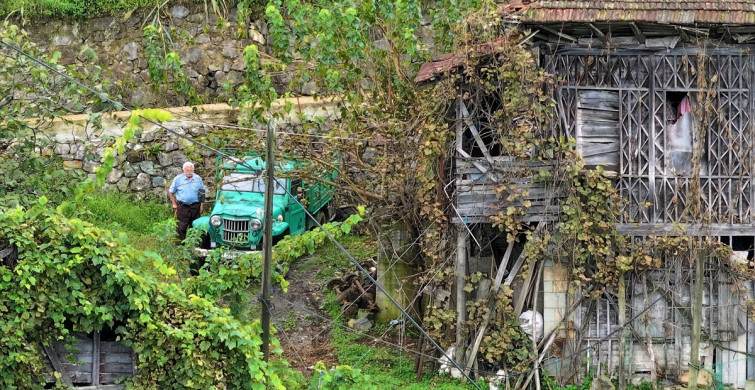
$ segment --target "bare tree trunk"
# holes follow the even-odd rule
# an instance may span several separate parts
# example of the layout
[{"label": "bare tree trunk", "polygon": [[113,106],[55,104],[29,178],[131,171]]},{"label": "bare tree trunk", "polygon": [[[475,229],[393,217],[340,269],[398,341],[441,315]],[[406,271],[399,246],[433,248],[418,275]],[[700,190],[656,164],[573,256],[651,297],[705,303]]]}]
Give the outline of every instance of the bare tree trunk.
[{"label": "bare tree trunk", "polygon": [[697,390],[697,386],[700,363],[699,354],[699,348],[701,336],[702,308],[702,304],[704,281],[703,265],[705,260],[705,254],[703,250],[699,249],[696,255],[695,264],[694,291],[691,303],[692,305],[691,311],[692,315],[692,326],[690,360],[690,371],[688,388],[692,390]]}]

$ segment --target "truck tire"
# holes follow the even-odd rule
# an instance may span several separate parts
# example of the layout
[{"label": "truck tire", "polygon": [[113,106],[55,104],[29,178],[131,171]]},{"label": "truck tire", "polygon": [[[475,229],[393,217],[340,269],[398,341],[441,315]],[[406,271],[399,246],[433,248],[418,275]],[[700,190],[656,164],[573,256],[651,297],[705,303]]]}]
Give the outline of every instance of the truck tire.
[{"label": "truck tire", "polygon": [[327,221],[327,217],[324,206],[320,211],[317,212],[313,214],[314,220],[308,220],[307,222],[308,230],[312,230],[319,226],[314,222],[316,221],[321,225],[328,222]]},{"label": "truck tire", "polygon": [[324,206],[316,215],[315,217],[317,221],[320,225],[323,225],[328,222],[327,214],[326,209]]}]

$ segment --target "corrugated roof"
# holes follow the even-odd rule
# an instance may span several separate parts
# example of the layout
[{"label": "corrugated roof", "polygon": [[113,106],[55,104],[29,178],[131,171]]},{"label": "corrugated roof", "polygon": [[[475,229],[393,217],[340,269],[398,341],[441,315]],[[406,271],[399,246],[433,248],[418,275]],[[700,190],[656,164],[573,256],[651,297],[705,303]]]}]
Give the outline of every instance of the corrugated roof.
[{"label": "corrugated roof", "polygon": [[415,83],[420,84],[431,81],[436,77],[452,72],[465,66],[470,58],[475,58],[499,52],[508,37],[500,37],[495,40],[483,43],[471,48],[465,52],[447,53],[432,61],[427,62],[423,64],[414,80]]},{"label": "corrugated roof", "polygon": [[[613,21],[634,22],[649,22],[681,24],[710,23],[715,24],[755,24],[755,0],[614,0],[549,0],[533,1],[528,4],[526,0],[516,0],[512,3],[523,2],[526,6],[517,10],[521,21],[545,23],[552,22],[609,22]],[[506,11],[503,6],[501,10],[503,14],[512,14]]]}]

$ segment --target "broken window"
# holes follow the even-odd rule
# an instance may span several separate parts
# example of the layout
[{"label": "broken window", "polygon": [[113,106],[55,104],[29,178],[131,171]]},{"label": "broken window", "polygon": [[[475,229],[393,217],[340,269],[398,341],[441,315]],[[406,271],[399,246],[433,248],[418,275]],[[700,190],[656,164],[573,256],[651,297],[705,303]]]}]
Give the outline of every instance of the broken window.
[{"label": "broken window", "polygon": [[665,123],[667,159],[667,166],[672,174],[679,175],[687,175],[691,172],[693,137],[693,132],[692,103],[689,94],[685,92],[668,92],[666,95],[666,101],[664,109]]},{"label": "broken window", "polygon": [[472,157],[478,158],[490,156],[500,156],[502,152],[494,117],[496,112],[502,108],[497,98],[489,97],[485,97],[479,99],[469,106],[469,113],[466,106],[462,110],[462,116],[466,117],[465,122],[466,125],[462,134],[461,141],[461,148]]}]

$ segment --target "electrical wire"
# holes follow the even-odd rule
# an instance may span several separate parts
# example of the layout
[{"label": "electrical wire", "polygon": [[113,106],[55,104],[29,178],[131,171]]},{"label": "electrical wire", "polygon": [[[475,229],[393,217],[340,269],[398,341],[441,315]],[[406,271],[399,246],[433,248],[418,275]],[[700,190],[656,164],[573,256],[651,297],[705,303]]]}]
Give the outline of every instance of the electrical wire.
[{"label": "electrical wire", "polygon": [[283,189],[293,201],[302,208],[304,212],[322,231],[347,257],[358,270],[362,272],[367,279],[377,287],[388,299],[415,327],[443,356],[451,362],[453,366],[461,371],[465,378],[471,382],[478,390],[482,389],[464,372],[456,361],[447,355],[443,349],[424,329],[391,295],[385,288],[372,277],[371,273],[364,268],[332,235],[331,233],[324,229],[317,219],[300,203],[297,197],[292,194],[286,189]]},{"label": "electrical wire", "polygon": [[[399,344],[394,343],[344,325],[339,322],[321,314],[307,307],[281,297],[277,298],[297,310],[305,312],[322,320],[332,327],[336,327],[362,337],[368,338],[372,341],[400,351],[409,353],[416,356],[420,356],[440,364],[440,358],[424,353],[418,350],[413,350]],[[476,369],[472,366],[468,368],[470,371],[481,375],[494,376],[496,372],[480,369]],[[532,370],[518,373],[508,374],[507,377],[516,377],[529,374]],[[461,367],[467,368],[465,365]],[[382,335],[387,334],[387,332]]]},{"label": "electrical wire", "polygon": [[263,300],[262,301],[271,317],[275,323],[278,329],[288,341],[291,348],[300,362],[304,362],[304,360],[299,353],[297,349],[285,330],[285,328],[277,321],[275,316],[273,315],[274,311],[269,305],[267,301]]},{"label": "electrical wire", "polygon": [[[285,192],[298,206],[302,207],[303,211],[326,235],[349,259],[388,299],[417,329],[441,354],[453,364],[455,368],[459,369],[468,381],[469,380],[478,390],[482,390],[462,369],[455,360],[448,356],[442,348],[424,329],[414,318],[409,315],[406,311],[389,293],[382,285],[375,280],[367,270],[333,237],[299,201],[297,197],[292,194],[286,188]],[[1,44],[29,59],[35,63],[53,72],[75,84],[91,92],[105,101],[109,102],[122,110],[132,111],[124,105],[95,90],[91,87],[50,66],[37,58],[6,42],[0,41]],[[251,169],[248,163],[233,156],[204,144],[177,132],[149,118],[144,117],[140,115],[140,118],[196,145],[211,151],[217,155],[240,161],[238,163]]]}]

